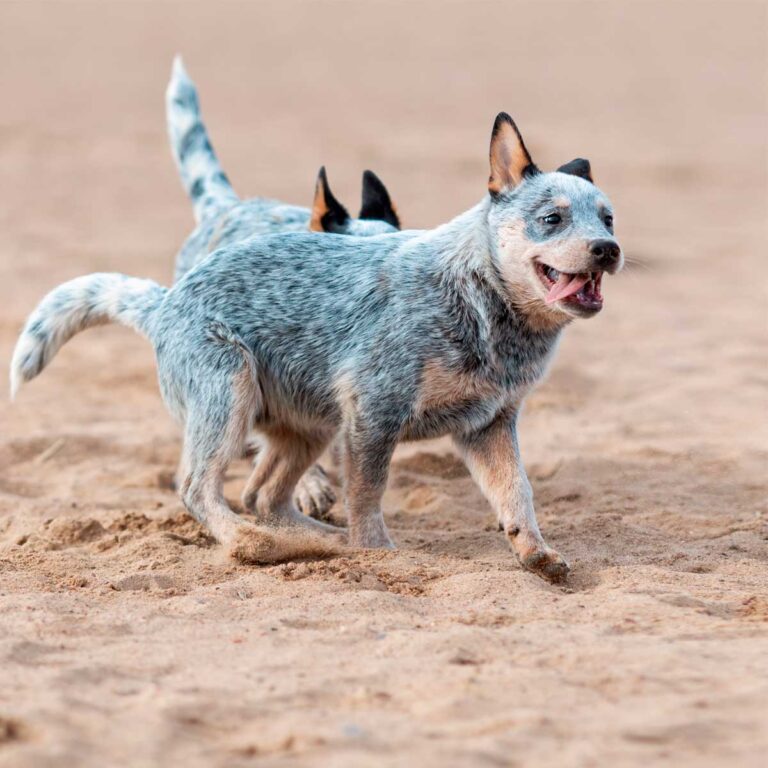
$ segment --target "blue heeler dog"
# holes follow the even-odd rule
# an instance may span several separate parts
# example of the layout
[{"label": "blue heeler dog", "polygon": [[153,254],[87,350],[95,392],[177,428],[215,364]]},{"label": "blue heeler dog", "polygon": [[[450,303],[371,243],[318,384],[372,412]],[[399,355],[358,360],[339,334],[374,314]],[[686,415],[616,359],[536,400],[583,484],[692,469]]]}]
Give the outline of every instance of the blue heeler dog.
[{"label": "blue heeler dog", "polygon": [[[354,220],[331,192],[324,167],[319,170],[312,209],[296,206],[265,198],[240,199],[234,191],[215,154],[202,118],[197,90],[178,55],[174,61],[170,80],[166,92],[166,117],[171,149],[185,189],[192,202],[197,226],[184,243],[176,258],[175,282],[216,249],[241,242],[255,235],[288,232],[312,231],[363,236],[394,232],[400,229],[399,218],[386,187],[371,170],[364,171],[362,179],[362,203],[359,217]],[[335,493],[326,473],[319,464],[314,464],[297,484],[294,501],[303,513],[323,518],[336,500]]]},{"label": "blue heeler dog", "polygon": [[[113,274],[95,274],[70,281],[52,291],[33,312],[17,344],[11,368],[12,391],[39,374],[63,344],[77,332],[99,323],[118,322],[143,333],[155,347],[161,391],[170,410],[185,426],[186,479],[180,494],[188,511],[242,562],[265,562],[274,556],[269,532],[299,537],[311,526],[320,532],[328,527],[299,513],[290,500],[295,484],[339,430],[344,444],[344,474],[349,543],[359,547],[393,547],[379,506],[393,450],[399,441],[451,435],[496,513],[498,521],[524,567],[552,581],[564,579],[569,569],[564,559],[544,542],[536,521],[531,489],[519,455],[516,424],[525,397],[545,372],[564,328],[574,319],[594,316],[602,307],[601,279],[621,268],[624,257],[613,235],[613,213],[607,197],[593,184],[588,161],[575,160],[548,174],[536,168],[511,117],[502,112],[496,119],[491,139],[488,193],[478,205],[434,230],[396,233],[365,238],[285,234],[255,238],[206,259],[169,290],[149,281]],[[222,494],[223,473],[253,427],[265,436],[268,445],[246,486],[242,500],[260,524],[232,512]]]}]

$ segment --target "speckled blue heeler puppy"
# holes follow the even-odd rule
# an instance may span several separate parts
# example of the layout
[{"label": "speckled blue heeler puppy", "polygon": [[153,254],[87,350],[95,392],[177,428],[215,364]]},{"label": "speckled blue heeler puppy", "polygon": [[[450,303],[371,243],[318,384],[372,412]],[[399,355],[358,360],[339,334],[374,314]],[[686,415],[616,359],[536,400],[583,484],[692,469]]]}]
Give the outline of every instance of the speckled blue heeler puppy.
[{"label": "speckled blue heeler puppy", "polygon": [[290,499],[297,480],[339,429],[343,437],[349,542],[360,547],[392,547],[380,506],[392,452],[399,441],[451,435],[497,514],[499,523],[524,567],[550,580],[564,579],[569,569],[564,559],[545,543],[537,525],[530,486],[519,455],[516,424],[524,398],[546,370],[563,329],[574,319],[593,316],[602,308],[601,278],[620,269],[624,258],[614,237],[611,203],[592,182],[588,162],[576,160],[549,174],[535,167],[511,118],[502,112],[496,119],[491,140],[489,192],[479,204],[436,230],[356,238],[297,234],[266,236],[232,247],[199,265],[169,291],[150,281],[103,274],[79,278],[53,290],[34,311],[17,345],[12,364],[12,389],[39,373],[68,338],[90,325],[116,320],[145,334],[155,346],[161,390],[169,409],[185,424],[185,453],[189,471],[181,494],[188,511],[243,561],[267,560],[263,528],[232,512],[222,496],[223,473],[253,426],[267,436],[268,446],[245,489],[243,501],[264,525],[301,527],[321,525],[297,513]]},{"label": "speckled blue heeler puppy", "polygon": [[[215,154],[202,118],[197,90],[178,55],[174,61],[170,80],[166,92],[166,117],[171,149],[185,189],[191,200],[197,225],[177,255],[174,279],[178,280],[211,253],[224,246],[236,244],[256,235],[283,232],[311,231],[362,236],[369,236],[400,230],[399,218],[386,187],[371,170],[364,171],[362,179],[362,204],[358,219],[352,218],[330,190],[325,169],[321,168],[317,179],[312,209],[260,197],[241,200],[234,191]],[[297,485],[294,500],[301,512],[323,518],[335,501],[335,492],[325,472],[319,464],[314,464]]]},{"label": "speckled blue heeler puppy", "polygon": [[384,185],[372,171],[365,170],[362,180],[362,203],[359,217],[354,220],[331,193],[324,167],[319,172],[312,209],[260,197],[241,200],[234,191],[215,154],[202,119],[197,89],[185,70],[181,59],[178,55],[174,61],[171,77],[166,92],[166,110],[168,130],[172,152],[185,189],[192,201],[197,227],[184,243],[176,258],[175,281],[180,278],[212,252],[226,245],[232,245],[259,234],[312,231],[359,236],[370,236],[399,230],[400,224],[396,210]]}]

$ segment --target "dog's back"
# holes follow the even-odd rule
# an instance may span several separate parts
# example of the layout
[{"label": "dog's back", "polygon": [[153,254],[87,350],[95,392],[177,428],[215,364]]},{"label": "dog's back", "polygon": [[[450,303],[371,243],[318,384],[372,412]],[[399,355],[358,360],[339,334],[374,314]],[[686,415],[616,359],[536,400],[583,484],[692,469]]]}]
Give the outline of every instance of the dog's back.
[{"label": "dog's back", "polygon": [[282,203],[267,198],[255,198],[238,202],[199,224],[182,246],[176,259],[174,280],[178,280],[209,254],[221,248],[235,244],[254,236],[272,234],[280,232],[308,232],[311,213],[309,209]]},{"label": "dog's back", "polygon": [[[412,231],[372,238],[358,238],[301,234],[260,237],[225,250],[184,277],[164,303],[157,323],[168,329],[160,335],[171,340],[158,355],[161,367],[179,372],[201,352],[189,346],[192,338],[203,344],[205,325],[219,320],[241,337],[259,362],[260,376],[266,387],[266,402],[274,411],[331,424],[338,423],[345,390],[361,400],[370,397],[390,404],[392,419],[407,423],[408,437],[424,437],[445,432],[458,417],[474,423],[498,408],[500,394],[537,378],[553,341],[550,334],[538,335],[523,327],[483,285],[447,285],[434,249],[420,242],[422,233]],[[499,369],[492,346],[502,342],[513,348],[515,357]],[[460,378],[466,395],[455,398],[446,390],[457,387]],[[419,412],[429,423],[409,417],[420,397]]]},{"label": "dog's back", "polygon": [[[318,415],[330,413],[334,382],[346,366],[353,366],[375,344],[397,347],[394,337],[403,326],[394,319],[404,311],[414,318],[428,307],[412,301],[407,309],[397,304],[401,301],[399,292],[382,290],[383,283],[398,280],[396,251],[401,244],[413,237],[412,232],[375,238],[358,238],[329,235],[320,238],[308,233],[259,237],[222,250],[183,277],[162,309],[158,322],[167,326],[169,335],[179,335],[179,344],[187,344],[189,327],[203,328],[215,318],[238,332],[260,361],[263,375],[274,380],[283,397],[296,400],[296,405]],[[167,344],[168,354],[174,356],[172,367],[182,365],[189,350],[181,351],[178,343]]]}]

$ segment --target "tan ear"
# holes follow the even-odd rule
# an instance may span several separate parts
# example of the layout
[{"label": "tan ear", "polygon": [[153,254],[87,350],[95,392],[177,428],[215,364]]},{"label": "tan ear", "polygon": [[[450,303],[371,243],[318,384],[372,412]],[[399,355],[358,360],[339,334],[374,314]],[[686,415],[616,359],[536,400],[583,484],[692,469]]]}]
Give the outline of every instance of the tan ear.
[{"label": "tan ear", "polygon": [[312,232],[341,232],[350,219],[348,212],[336,199],[333,195],[328,184],[325,168],[322,166],[318,174],[309,227]]},{"label": "tan ear", "polygon": [[513,120],[507,113],[501,112],[496,118],[493,128],[490,147],[490,174],[488,188],[492,196],[496,196],[506,190],[512,189],[520,184],[526,176],[538,172],[524,144],[522,137]]}]

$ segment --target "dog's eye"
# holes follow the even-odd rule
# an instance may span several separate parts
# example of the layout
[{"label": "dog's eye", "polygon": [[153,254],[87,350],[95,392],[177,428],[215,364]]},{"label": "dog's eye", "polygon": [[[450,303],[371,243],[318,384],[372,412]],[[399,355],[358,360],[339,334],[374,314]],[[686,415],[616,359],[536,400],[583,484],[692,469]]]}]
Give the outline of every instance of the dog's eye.
[{"label": "dog's eye", "polygon": [[542,218],[543,222],[550,225],[555,225],[561,222],[561,218],[560,214],[553,213],[548,215],[547,215]]},{"label": "dog's eye", "polygon": [[613,227],[614,219],[613,220],[613,215],[607,214],[604,218],[604,222],[606,227],[610,229],[614,228]]}]

